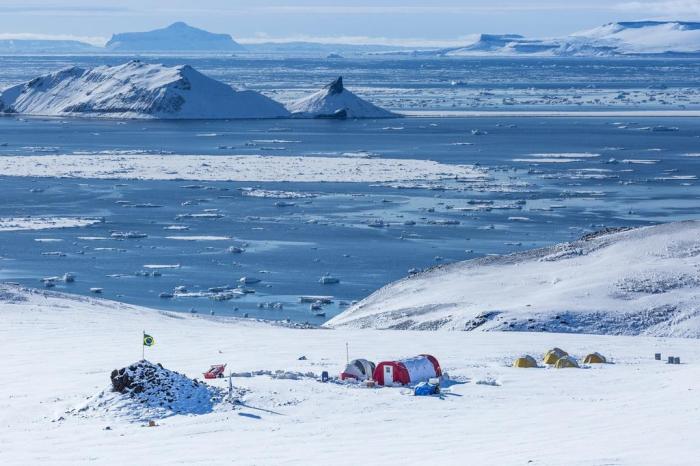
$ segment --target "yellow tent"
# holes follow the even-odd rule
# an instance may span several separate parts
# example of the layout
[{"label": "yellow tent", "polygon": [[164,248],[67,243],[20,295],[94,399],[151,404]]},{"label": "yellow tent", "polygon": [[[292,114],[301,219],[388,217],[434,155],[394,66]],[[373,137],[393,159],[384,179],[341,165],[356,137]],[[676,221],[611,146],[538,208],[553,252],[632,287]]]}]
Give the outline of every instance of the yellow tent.
[{"label": "yellow tent", "polygon": [[578,368],[579,366],[576,360],[572,357],[567,355],[563,357],[556,361],[555,368]]},{"label": "yellow tent", "polygon": [[568,356],[568,353],[563,350],[559,348],[555,347],[546,353],[543,362],[546,364],[554,364],[563,357]]},{"label": "yellow tent", "polygon": [[595,352],[595,353],[588,354],[584,359],[584,363],[587,364],[603,364],[607,362],[606,358],[602,355],[599,353]]},{"label": "yellow tent", "polygon": [[536,360],[532,356],[528,355],[523,356],[518,358],[513,362],[513,367],[522,368],[536,368],[537,366]]}]

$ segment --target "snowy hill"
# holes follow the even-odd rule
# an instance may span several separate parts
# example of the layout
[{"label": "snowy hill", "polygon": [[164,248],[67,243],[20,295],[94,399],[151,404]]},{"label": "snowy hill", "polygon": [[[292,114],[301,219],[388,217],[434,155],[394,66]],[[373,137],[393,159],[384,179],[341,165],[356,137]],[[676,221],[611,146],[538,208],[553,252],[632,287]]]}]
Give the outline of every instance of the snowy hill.
[{"label": "snowy hill", "polygon": [[131,32],[115,34],[106,44],[106,48],[112,51],[169,52],[198,51],[234,51],[244,49],[241,45],[234,41],[229,34],[216,34],[200,29],[192,27],[183,22],[176,22],[165,28],[144,32]]},{"label": "snowy hill", "polygon": [[[406,464],[590,465],[611,464],[696,464],[700,446],[694,439],[700,428],[700,417],[688,414],[700,410],[697,383],[700,376],[700,340],[639,337],[490,332],[436,332],[294,329],[237,319],[213,318],[161,312],[108,301],[0,285],[0,349],[6,376],[0,386],[2,436],[0,463],[7,465],[46,464],[123,464],[148,462],[151,466],[182,464],[308,465],[320,458],[332,465],[358,464],[357,456],[348,454],[348,439],[372,453],[368,465],[395,462],[398,451]],[[347,341],[351,358],[362,357],[375,361],[427,353],[434,355],[451,378],[444,382],[442,398],[407,396],[404,388],[369,388],[335,380],[323,384],[306,373],[338,375],[345,365]],[[141,357],[141,339],[144,328],[157,340],[155,346],[146,349],[146,358],[194,380],[212,364],[228,362],[238,403],[220,402],[210,406],[194,384],[167,371],[154,371],[154,381],[131,401],[108,389],[102,398],[94,394],[109,385],[112,371]],[[533,355],[541,367],[543,353],[557,345],[579,359],[593,351],[599,351],[615,364],[596,364],[584,369],[517,369],[510,365],[522,352]],[[654,359],[654,352],[681,357],[681,365],[671,365]],[[227,390],[227,380],[207,380],[205,387]],[[601,441],[601,427],[614,434],[614,441]],[[411,441],[417,426],[431,425],[421,432],[419,441]],[[278,370],[300,376],[274,377]],[[507,441],[514,435],[524,441]]]},{"label": "snowy hill", "polygon": [[310,118],[333,118],[337,119],[354,118],[390,118],[397,117],[397,115],[368,102],[344,88],[342,76],[341,76],[317,92],[289,104],[287,108],[294,116]]},{"label": "snowy hill", "polygon": [[555,38],[528,38],[515,34],[506,34],[502,35],[484,34],[476,36],[473,42],[460,47],[447,48],[436,51],[416,52],[421,55],[460,56],[487,56],[491,55],[506,56],[612,56],[632,54],[689,54],[700,53],[700,23],[673,21],[667,22],[651,21],[610,23],[587,31],[575,33],[568,36]]},{"label": "snowy hill", "polygon": [[225,84],[203,75],[188,65],[171,67],[157,64],[147,64],[136,60],[117,66],[103,66],[92,69],[72,67],[5,89],[0,95],[0,112],[50,116],[77,116],[125,118],[204,119],[267,118],[287,117],[288,113],[282,105],[254,91],[238,91]]},{"label": "snowy hill", "polygon": [[110,375],[111,385],[106,389],[101,391],[91,398],[83,405],[70,412],[79,416],[114,417],[132,421],[145,421],[177,415],[192,415],[209,413],[213,410],[216,403],[221,401],[222,395],[221,390],[191,379],[180,373],[166,369],[161,364],[153,364],[145,359],[120,369],[114,369]]},{"label": "snowy hill", "polygon": [[598,43],[608,43],[616,49],[617,53],[628,54],[634,54],[638,53],[647,54],[652,53],[657,54],[670,52],[681,53],[695,53],[700,52],[700,22],[689,22],[673,21],[669,22],[651,21],[640,21],[636,22],[626,22],[610,23],[594,29],[573,34],[573,37],[589,39]]},{"label": "snowy hill", "polygon": [[571,332],[579,333],[672,336],[700,338],[700,220],[590,236],[575,242],[506,256],[490,257],[438,267],[388,285],[328,322],[329,327],[480,330]]}]

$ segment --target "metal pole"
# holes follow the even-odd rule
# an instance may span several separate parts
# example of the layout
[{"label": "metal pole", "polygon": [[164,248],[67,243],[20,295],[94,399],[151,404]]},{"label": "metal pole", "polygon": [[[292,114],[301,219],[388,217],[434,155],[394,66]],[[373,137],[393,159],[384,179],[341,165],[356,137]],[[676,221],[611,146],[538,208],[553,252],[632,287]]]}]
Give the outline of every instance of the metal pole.
[{"label": "metal pole", "polygon": [[232,378],[232,374],[230,371],[229,375],[228,394],[228,402],[231,403],[233,402]]},{"label": "metal pole", "polygon": [[349,345],[347,341],[346,344],[346,364],[349,364]]},{"label": "metal pole", "polygon": [[145,360],[145,330],[143,330],[142,338],[141,342],[142,350],[142,360]]}]

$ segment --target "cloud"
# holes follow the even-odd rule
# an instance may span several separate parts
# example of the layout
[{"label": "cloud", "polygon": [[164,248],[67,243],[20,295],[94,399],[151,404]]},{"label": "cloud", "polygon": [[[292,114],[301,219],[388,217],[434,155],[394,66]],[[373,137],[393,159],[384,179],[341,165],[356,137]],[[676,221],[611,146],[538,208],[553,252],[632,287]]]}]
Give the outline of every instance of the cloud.
[{"label": "cloud", "polygon": [[112,15],[125,13],[131,11],[123,6],[109,5],[96,5],[85,3],[71,4],[65,2],[46,2],[42,4],[30,3],[0,3],[0,14],[28,16],[81,16]]},{"label": "cloud", "polygon": [[310,15],[377,15],[381,14],[404,15],[437,14],[448,15],[452,14],[521,12],[574,11],[605,10],[609,9],[607,2],[598,1],[578,2],[552,0],[505,2],[496,2],[492,0],[473,1],[465,5],[466,2],[456,2],[437,4],[429,4],[418,2],[423,4],[407,4],[403,2],[399,4],[391,4],[385,0],[362,4],[355,2],[334,5],[324,4],[306,4],[299,2],[295,4],[281,3],[268,4],[251,2],[245,5],[237,5],[233,8],[226,6],[215,7],[207,5],[193,7],[189,6],[164,6],[158,10],[169,13],[196,14],[214,13],[228,15],[256,14],[271,15],[299,14]]},{"label": "cloud", "polygon": [[96,46],[102,46],[107,42],[107,38],[96,36],[80,36],[65,34],[48,34],[26,33],[0,33],[0,40],[68,40],[84,42]]},{"label": "cloud", "polygon": [[686,15],[691,15],[696,17],[700,17],[700,0],[663,0],[661,1],[633,1],[615,4],[613,9],[624,11],[631,11],[644,13],[646,15],[659,15],[667,18],[682,19],[688,19]]}]

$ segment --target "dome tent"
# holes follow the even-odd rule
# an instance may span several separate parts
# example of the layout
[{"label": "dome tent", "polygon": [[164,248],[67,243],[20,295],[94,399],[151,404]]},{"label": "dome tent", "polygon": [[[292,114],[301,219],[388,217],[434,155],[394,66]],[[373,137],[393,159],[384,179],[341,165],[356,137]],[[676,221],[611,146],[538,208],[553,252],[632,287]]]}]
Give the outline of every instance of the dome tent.
[{"label": "dome tent", "polygon": [[586,364],[603,364],[607,362],[606,358],[598,352],[596,352],[586,355],[583,362]]},{"label": "dome tent", "polygon": [[355,359],[348,363],[343,371],[340,375],[341,380],[354,379],[359,381],[363,381],[372,378],[376,366],[374,363],[365,359]]},{"label": "dome tent", "polygon": [[518,368],[536,368],[537,364],[536,360],[530,355],[523,355],[514,361],[512,366]]},{"label": "dome tent", "polygon": [[561,358],[555,363],[554,367],[559,369],[560,368],[579,368],[579,366],[576,360],[572,357],[567,355]]},{"label": "dome tent", "polygon": [[555,347],[546,353],[543,360],[544,364],[554,364],[563,357],[568,356],[567,352],[557,347]]},{"label": "dome tent", "polygon": [[442,375],[441,369],[439,363],[436,358],[430,355],[424,354],[411,358],[392,361],[383,361],[378,364],[374,372],[374,379],[378,384],[386,386],[391,386],[395,384],[407,385],[420,382],[427,381],[432,378],[439,377]]}]

